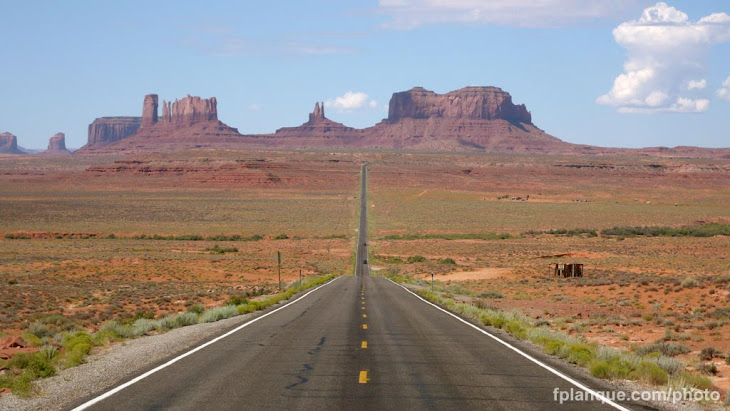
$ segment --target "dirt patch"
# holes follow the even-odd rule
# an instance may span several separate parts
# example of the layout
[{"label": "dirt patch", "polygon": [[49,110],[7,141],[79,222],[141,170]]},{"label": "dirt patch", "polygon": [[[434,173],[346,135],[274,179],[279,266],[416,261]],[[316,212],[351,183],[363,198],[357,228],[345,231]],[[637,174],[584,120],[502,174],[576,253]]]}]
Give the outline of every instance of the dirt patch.
[{"label": "dirt patch", "polygon": [[459,281],[478,280],[493,279],[510,276],[512,268],[488,268],[490,267],[471,271],[453,272],[440,276],[440,280],[451,281]]}]

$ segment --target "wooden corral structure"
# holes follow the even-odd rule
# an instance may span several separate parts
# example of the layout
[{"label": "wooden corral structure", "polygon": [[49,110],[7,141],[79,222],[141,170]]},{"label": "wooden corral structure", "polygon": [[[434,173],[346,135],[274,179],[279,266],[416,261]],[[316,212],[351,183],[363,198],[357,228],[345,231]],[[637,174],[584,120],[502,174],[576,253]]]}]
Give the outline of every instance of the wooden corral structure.
[{"label": "wooden corral structure", "polygon": [[583,277],[584,273],[584,268],[583,264],[575,263],[553,263],[549,265],[549,271],[551,275],[558,277],[568,278],[573,277]]}]

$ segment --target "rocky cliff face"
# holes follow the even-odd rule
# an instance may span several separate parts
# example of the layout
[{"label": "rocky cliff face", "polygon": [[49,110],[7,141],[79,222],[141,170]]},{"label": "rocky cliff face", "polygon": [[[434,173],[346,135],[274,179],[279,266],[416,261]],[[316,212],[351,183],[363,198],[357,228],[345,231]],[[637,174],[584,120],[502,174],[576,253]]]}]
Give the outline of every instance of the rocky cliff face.
[{"label": "rocky cliff face", "polygon": [[43,153],[54,155],[67,155],[72,153],[66,148],[65,141],[65,133],[59,132],[52,136],[49,140],[48,149]]},{"label": "rocky cliff face", "polygon": [[503,120],[517,124],[522,123],[531,124],[531,115],[524,105],[513,105],[510,94],[496,87],[467,87],[441,95],[420,87],[416,87],[407,91],[394,93],[390,101],[388,120],[394,122],[404,118],[422,119],[435,118],[442,118],[472,120]]},{"label": "rocky cliff face", "polygon": [[239,142],[241,137],[237,130],[219,121],[217,115],[217,101],[215,97],[205,99],[195,96],[189,96],[173,102],[162,100],[162,114],[158,118],[158,97],[155,93],[145,96],[140,126],[130,137],[120,140],[96,152],[131,152],[151,150],[158,151],[174,151],[197,147],[223,147]]},{"label": "rocky cliff face", "polygon": [[170,124],[177,127],[184,127],[203,122],[214,122],[218,121],[217,112],[217,101],[215,97],[205,99],[195,96],[189,95],[181,100],[176,100],[173,102],[167,102],[163,100],[162,116],[160,120],[161,123]]},{"label": "rocky cliff face", "polygon": [[140,128],[142,121],[141,117],[104,117],[95,119],[89,126],[88,131],[88,139],[87,144],[81,151],[91,148],[99,148],[131,136]]},{"label": "rocky cliff face", "polygon": [[0,153],[9,154],[21,154],[22,152],[18,149],[17,142],[17,137],[9,132],[0,133]]},{"label": "rocky cliff face", "polygon": [[316,101],[313,112],[309,114],[309,120],[307,124],[312,125],[316,123],[320,122],[326,119],[324,112],[324,102],[320,103]]},{"label": "rocky cliff face", "polygon": [[145,96],[143,104],[142,122],[142,126],[150,126],[158,122],[158,95],[154,94],[150,94]]},{"label": "rocky cliff face", "polygon": [[361,135],[361,131],[331,120],[325,117],[324,108],[324,102],[320,103],[315,103],[313,112],[309,114],[309,121],[297,127],[286,127],[278,129],[272,138],[277,141],[275,145],[287,146],[287,141],[291,141],[292,147],[310,147],[339,146],[355,144]]}]

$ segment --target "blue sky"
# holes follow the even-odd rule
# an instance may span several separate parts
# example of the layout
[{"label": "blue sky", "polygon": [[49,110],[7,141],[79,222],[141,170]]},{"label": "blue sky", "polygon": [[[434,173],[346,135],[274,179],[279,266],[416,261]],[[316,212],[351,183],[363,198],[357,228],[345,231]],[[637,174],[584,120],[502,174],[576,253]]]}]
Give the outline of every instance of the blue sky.
[{"label": "blue sky", "polygon": [[564,140],[576,143],[624,147],[692,145],[730,147],[730,16],[730,3],[723,1],[671,1],[666,4],[639,0],[453,0],[448,2],[434,0],[214,2],[146,1],[3,2],[3,35],[0,41],[0,91],[0,130],[17,134],[20,146],[42,149],[52,134],[65,131],[69,148],[85,144],[88,126],[97,116],[140,115],[144,94],[155,93],[168,100],[191,95],[217,96],[220,119],[243,133],[262,133],[304,122],[316,101],[326,101],[327,117],[355,127],[371,126],[387,116],[387,104],[392,93],[419,86],[442,93],[469,85],[495,85],[511,93],[514,102],[526,104],[537,126]]}]

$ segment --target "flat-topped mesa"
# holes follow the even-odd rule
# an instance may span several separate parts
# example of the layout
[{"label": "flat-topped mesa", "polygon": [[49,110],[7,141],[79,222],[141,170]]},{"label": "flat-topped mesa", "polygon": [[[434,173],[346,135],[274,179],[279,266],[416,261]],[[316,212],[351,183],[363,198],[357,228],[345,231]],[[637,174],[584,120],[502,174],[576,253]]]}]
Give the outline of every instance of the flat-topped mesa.
[{"label": "flat-topped mesa", "polygon": [[188,126],[199,123],[206,122],[218,122],[217,111],[217,101],[215,97],[204,99],[197,96],[191,96],[189,95],[181,100],[176,100],[172,103],[163,101],[163,121],[170,123],[176,126]]},{"label": "flat-topped mesa", "polygon": [[309,120],[307,124],[311,125],[322,121],[326,119],[324,111],[324,102],[318,103],[320,102],[316,102],[313,112],[309,114]]},{"label": "flat-topped mesa", "polygon": [[394,122],[402,118],[413,118],[417,119],[440,118],[483,120],[494,120],[501,119],[515,124],[524,123],[531,124],[531,115],[524,105],[513,105],[510,94],[496,87],[467,87],[444,94],[438,94],[420,87],[415,87],[409,91],[394,93],[390,101],[388,121]]},{"label": "flat-topped mesa", "polygon": [[84,149],[92,147],[101,147],[133,135],[140,127],[142,123],[141,117],[102,117],[94,120],[88,127],[88,139],[87,144]]},{"label": "flat-topped mesa", "polygon": [[9,154],[21,154],[22,152],[18,149],[17,144],[17,137],[11,133],[7,132],[3,132],[5,133],[0,133],[0,153]]},{"label": "flat-topped mesa", "polygon": [[65,133],[60,132],[53,135],[49,140],[48,148],[45,153],[48,154],[61,155],[70,154],[70,151],[66,148],[65,141]]},{"label": "flat-topped mesa", "polygon": [[142,127],[147,127],[155,124],[158,120],[158,94],[149,94],[145,96],[143,104],[142,123]]}]

